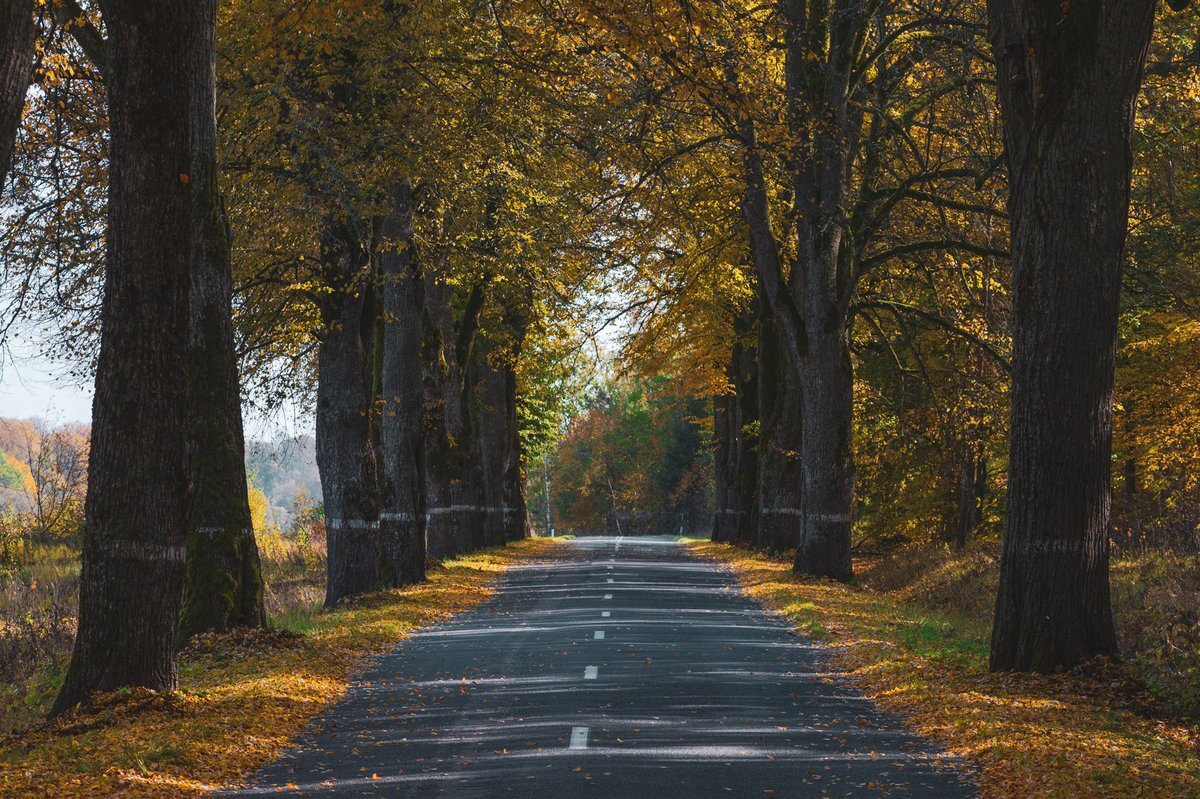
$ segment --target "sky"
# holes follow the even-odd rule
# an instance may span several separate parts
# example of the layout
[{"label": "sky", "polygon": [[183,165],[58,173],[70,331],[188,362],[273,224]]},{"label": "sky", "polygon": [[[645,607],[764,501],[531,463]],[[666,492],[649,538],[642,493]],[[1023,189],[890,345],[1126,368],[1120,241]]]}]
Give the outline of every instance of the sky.
[{"label": "sky", "polygon": [[52,363],[34,354],[18,351],[8,353],[0,367],[0,417],[13,418],[41,417],[53,422],[89,422],[91,418],[92,386],[80,387],[66,377],[66,368]]},{"label": "sky", "polygon": [[[25,352],[9,352],[4,358],[0,374],[0,418],[22,418],[39,417],[56,424],[75,422],[89,423],[91,419],[93,391],[91,385],[79,386],[66,377],[66,366],[53,363],[38,355]],[[269,418],[247,411],[245,421],[247,437],[272,439],[280,435],[312,434],[314,422],[310,414],[291,408],[281,408]]]}]

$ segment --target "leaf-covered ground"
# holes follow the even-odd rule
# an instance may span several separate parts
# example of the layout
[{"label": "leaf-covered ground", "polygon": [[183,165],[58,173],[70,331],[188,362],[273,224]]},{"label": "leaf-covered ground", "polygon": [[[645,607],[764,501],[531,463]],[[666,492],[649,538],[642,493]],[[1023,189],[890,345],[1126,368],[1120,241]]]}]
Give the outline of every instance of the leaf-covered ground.
[{"label": "leaf-covered ground", "polygon": [[1116,667],[1099,663],[1069,674],[1053,676],[995,675],[986,672],[986,632],[882,595],[828,581],[801,579],[791,573],[790,563],[723,544],[691,542],[696,552],[732,566],[749,593],[788,617],[802,632],[827,642],[833,667],[844,673],[884,707],[904,715],[918,732],[943,743],[949,751],[978,766],[982,799],[1084,799],[1200,796],[1200,734],[1194,729],[1156,717],[1149,696]]},{"label": "leaf-covered ground", "polygon": [[429,582],[412,588],[381,593],[321,616],[304,636],[281,631],[263,631],[204,637],[190,644],[182,658],[179,690],[169,694],[122,692],[104,698],[98,710],[77,714],[0,739],[0,797],[7,799],[117,796],[131,798],[196,796],[248,773],[278,756],[309,719],[339,699],[368,656],[385,651],[413,630],[482,602],[495,578],[518,559],[539,554],[555,543],[535,539],[454,559],[431,571]]}]

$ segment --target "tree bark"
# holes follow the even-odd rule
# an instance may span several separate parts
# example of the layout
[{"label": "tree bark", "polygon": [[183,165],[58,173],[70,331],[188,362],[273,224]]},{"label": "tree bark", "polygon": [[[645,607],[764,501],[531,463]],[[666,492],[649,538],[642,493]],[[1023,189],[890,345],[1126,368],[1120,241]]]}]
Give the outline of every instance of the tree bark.
[{"label": "tree bark", "polygon": [[798,546],[803,521],[804,495],[804,475],[801,454],[804,439],[803,412],[799,401],[799,384],[794,362],[783,348],[774,320],[765,319],[760,322],[759,366],[758,377],[759,403],[758,416],[761,420],[758,459],[758,503],[755,514],[754,544],[776,554]]},{"label": "tree bark", "polygon": [[384,324],[382,379],[383,404],[381,422],[381,477],[383,508],[380,518],[386,576],[390,585],[396,588],[425,580],[424,455],[422,433],[421,331],[422,281],[419,258],[413,238],[413,202],[411,185],[403,181],[394,190],[391,214],[385,218],[382,229],[384,248],[381,257]]},{"label": "tree bark", "polygon": [[210,210],[208,194],[189,177],[212,166],[211,140],[195,133],[213,126],[215,0],[137,3],[124,0],[101,2],[109,36],[107,93],[111,130],[106,267],[84,527],[79,622],[71,663],[52,713],[63,712],[96,692],[130,685],[172,690],[177,682],[176,628],[184,578],[186,539],[193,522],[189,444],[188,352],[190,271],[198,254],[206,250],[195,220]]},{"label": "tree bark", "polygon": [[[851,107],[852,73],[863,41],[865,4],[836,9],[795,0],[780,3],[784,42],[787,116],[792,142],[786,161],[793,199],[791,233],[795,239],[794,260],[785,272],[771,220],[764,165],[751,118],[740,120],[745,188],[743,203],[763,303],[798,380],[784,388],[789,403],[800,403],[805,435],[798,441],[803,481],[795,572],[846,580],[852,579],[851,546],[854,492],[853,423],[853,377],[849,349],[849,309],[856,283],[855,252],[842,238],[851,185],[850,165],[861,125]],[[761,458],[769,458],[765,430]]]},{"label": "tree bark", "polygon": [[714,398],[714,427],[717,437],[715,460],[716,499],[713,524],[713,540],[729,542],[748,541],[752,538],[758,492],[757,437],[754,431],[758,426],[758,345],[754,343],[758,335],[757,308],[749,308],[738,314],[734,324],[735,341],[726,373],[730,391]]},{"label": "tree bark", "polygon": [[481,481],[479,443],[473,425],[472,386],[467,376],[482,303],[482,284],[475,286],[464,302],[464,309],[456,320],[452,286],[432,274],[426,274],[424,284],[422,359],[425,405],[424,418],[427,546],[430,558],[441,560],[484,545],[486,513]]},{"label": "tree bark", "polygon": [[506,448],[502,498],[504,541],[510,542],[528,538],[530,527],[527,501],[525,494],[525,455],[521,439],[519,408],[519,389],[518,370],[528,335],[534,291],[530,274],[521,271],[521,297],[505,306],[503,318],[510,332],[512,344],[511,356],[503,363]]},{"label": "tree bark", "polygon": [[486,543],[489,547],[505,544],[507,531],[505,521],[508,460],[510,456],[507,405],[507,364],[498,344],[487,337],[482,337],[474,351],[472,381],[476,389],[474,407],[477,417],[474,427],[478,432],[480,461],[477,465],[481,476],[485,504]]},{"label": "tree bark", "polygon": [[0,189],[3,189],[11,162],[12,151],[24,109],[25,99],[31,80],[34,57],[35,31],[33,16],[33,0],[0,0]]},{"label": "tree bark", "polygon": [[367,296],[373,291],[369,247],[363,245],[367,238],[352,222],[326,223],[322,232],[322,263],[329,293],[322,296],[320,303],[322,327],[319,340],[316,424],[316,457],[321,479],[327,531],[328,563],[326,606],[331,606],[343,598],[367,592],[379,587],[381,548],[379,516],[381,506],[373,432],[372,366],[369,356],[375,324]]},{"label": "tree bark", "polygon": [[1013,269],[1014,349],[1012,376],[1012,432],[1006,524],[990,662],[992,669],[1048,672],[1071,668],[1087,657],[1117,653],[1108,584],[1113,380],[1121,269],[1128,217],[1133,116],[1156,5],[1152,0],[1093,0],[1064,4],[1014,0],[990,0],[990,36],[998,69],[999,91],[1009,166]]},{"label": "tree bark", "polygon": [[[232,325],[232,277],[230,233],[219,189],[216,156],[216,116],[205,115],[193,130],[198,146],[212,157],[206,162],[195,162],[189,180],[197,199],[193,215],[196,248],[192,258],[189,324],[189,382],[194,463],[195,524],[188,537],[184,598],[179,621],[180,638],[208,631],[226,631],[235,627],[258,627],[266,624],[261,563],[253,530],[248,497],[239,375]],[[209,107],[215,106],[215,91],[195,101]]]},{"label": "tree bark", "polygon": [[982,522],[982,504],[986,497],[987,485],[987,461],[986,456],[968,447],[966,451],[957,457],[954,479],[955,489],[955,511],[949,538],[950,543],[960,549],[965,546],[971,535]]}]

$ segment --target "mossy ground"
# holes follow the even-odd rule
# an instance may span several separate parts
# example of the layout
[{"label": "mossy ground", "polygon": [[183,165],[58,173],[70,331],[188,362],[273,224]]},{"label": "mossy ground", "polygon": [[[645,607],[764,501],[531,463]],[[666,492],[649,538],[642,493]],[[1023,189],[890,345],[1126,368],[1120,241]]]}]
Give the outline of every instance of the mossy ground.
[{"label": "mossy ground", "polygon": [[1094,799],[1140,797],[1179,799],[1200,795],[1200,733],[1188,724],[1163,717],[1156,702],[1124,668],[1099,663],[1069,674],[1050,676],[998,675],[987,673],[987,626],[967,615],[935,611],[898,597],[899,591],[875,592],[828,581],[802,579],[791,573],[790,562],[722,544],[689,542],[694,552],[732,566],[748,592],[790,619],[799,629],[828,643],[831,669],[844,674],[881,705],[906,717],[916,731],[938,741],[979,769],[982,799]]},{"label": "mossy ground", "polygon": [[120,692],[103,698],[96,709],[43,724],[0,738],[0,796],[8,799],[119,796],[131,798],[200,796],[210,788],[238,779],[279,755],[310,718],[337,701],[368,657],[385,651],[414,630],[484,601],[495,578],[518,559],[543,553],[555,543],[535,539],[454,559],[430,571],[428,583],[406,589],[383,592],[323,614],[289,619],[291,630],[257,631],[201,637],[188,646],[181,661],[179,690],[171,693]]}]

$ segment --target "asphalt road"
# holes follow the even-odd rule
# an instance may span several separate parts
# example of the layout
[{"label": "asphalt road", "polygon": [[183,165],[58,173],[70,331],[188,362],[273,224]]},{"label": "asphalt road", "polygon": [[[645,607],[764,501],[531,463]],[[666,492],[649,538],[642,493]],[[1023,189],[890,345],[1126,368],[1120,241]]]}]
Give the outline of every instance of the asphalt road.
[{"label": "asphalt road", "polygon": [[723,797],[912,797],[942,799],[975,796],[961,766],[937,757],[935,747],[909,733],[829,671],[819,646],[800,637],[739,591],[727,570],[692,556],[671,538],[584,538],[562,546],[554,557],[512,570],[492,598],[475,610],[413,636],[374,664],[340,704],[318,717],[293,749],[229,796],[382,797],[480,797],[648,799]]}]

